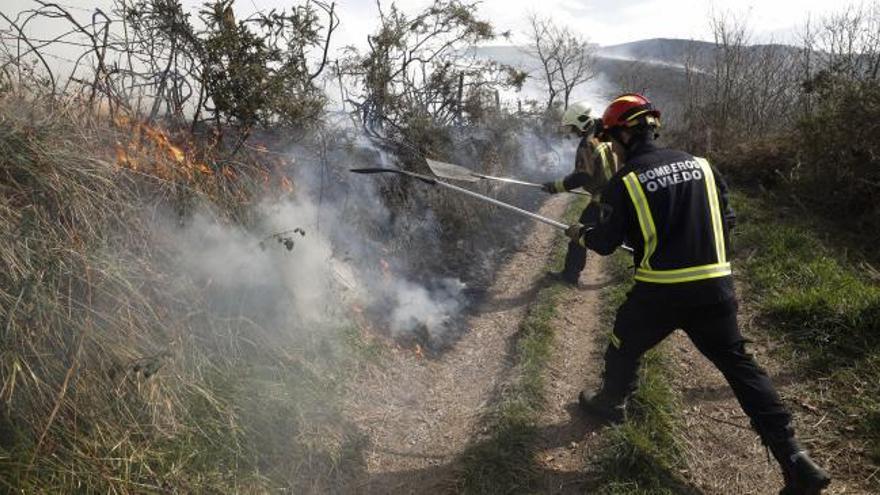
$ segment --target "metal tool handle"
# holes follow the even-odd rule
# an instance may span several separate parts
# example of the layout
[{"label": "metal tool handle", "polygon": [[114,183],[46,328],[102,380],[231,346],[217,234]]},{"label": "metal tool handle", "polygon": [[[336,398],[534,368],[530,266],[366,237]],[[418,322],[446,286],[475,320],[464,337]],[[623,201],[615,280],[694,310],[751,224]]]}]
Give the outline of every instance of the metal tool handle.
[{"label": "metal tool handle", "polygon": [[[534,183],[515,179],[492,176],[481,174],[476,173],[472,173],[471,175],[484,179],[499,181],[514,184],[530,187],[543,188],[543,184]],[[584,191],[579,191],[572,190],[568,191],[564,191],[567,193],[586,196],[591,196],[591,194]]]},{"label": "metal tool handle", "polygon": [[[447,183],[425,175],[401,170],[385,168],[360,168],[358,169],[349,169],[352,172],[364,174],[385,173],[391,173],[413,177],[426,183],[432,185],[438,185],[495,205],[502,208],[534,219],[541,222],[566,231],[570,226],[563,223],[514,206],[495,199],[452,184]],[[624,244],[620,247],[629,252],[633,252],[632,248]]]},{"label": "metal tool handle", "polygon": [[544,223],[564,230],[568,229],[568,225],[546,217],[537,214],[500,201],[490,197],[476,193],[467,189],[444,182],[435,180],[435,184],[487,202],[499,207],[527,216]]},{"label": "metal tool handle", "polygon": [[[503,202],[494,199],[448,183],[440,181],[435,181],[434,183],[476,198],[506,209],[516,212],[552,226],[562,229],[563,231],[568,229],[570,226],[557,221]],[[625,244],[621,244],[620,248],[628,252],[632,253],[633,249]]]}]

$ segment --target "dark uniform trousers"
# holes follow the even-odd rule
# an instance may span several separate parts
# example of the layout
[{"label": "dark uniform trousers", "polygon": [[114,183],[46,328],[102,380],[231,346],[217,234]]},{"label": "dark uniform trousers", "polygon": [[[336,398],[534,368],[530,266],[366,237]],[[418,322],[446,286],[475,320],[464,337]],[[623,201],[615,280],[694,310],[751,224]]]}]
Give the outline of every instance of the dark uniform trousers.
[{"label": "dark uniform trousers", "polygon": [[[563,275],[567,279],[575,281],[579,278],[580,274],[586,266],[587,248],[576,241],[569,242],[564,262]],[[598,220],[598,216],[599,209],[597,203],[590,203],[581,214],[579,221],[580,224],[589,226],[595,224]]]},{"label": "dark uniform trousers", "polygon": [[605,355],[606,362],[604,391],[621,401],[636,388],[637,370],[642,356],[676,329],[682,329],[701,353],[709,359],[724,375],[741,406],[751,420],[753,426],[766,442],[791,436],[790,422],[791,417],[782,404],[766,373],[745,350],[746,341],[740,333],[737,322],[737,302],[733,300],[692,307],[682,307],[645,300],[630,293],[626,302],[618,309],[614,326],[614,335]]}]

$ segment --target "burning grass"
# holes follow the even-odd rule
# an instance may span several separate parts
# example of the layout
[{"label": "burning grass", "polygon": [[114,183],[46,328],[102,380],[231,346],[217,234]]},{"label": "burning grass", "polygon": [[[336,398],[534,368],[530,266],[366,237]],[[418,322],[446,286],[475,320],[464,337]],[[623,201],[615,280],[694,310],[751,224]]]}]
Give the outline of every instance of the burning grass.
[{"label": "burning grass", "polygon": [[[430,359],[456,341],[456,318],[462,318],[465,283],[490,283],[496,265],[520,238],[525,221],[432,189],[399,182],[348,182],[342,177],[353,162],[386,162],[385,152],[374,148],[369,157],[355,138],[317,135],[319,151],[295,149],[303,164],[255,146],[234,156],[163,128],[103,115],[77,116],[68,106],[6,97],[0,100],[0,264],[0,485],[3,489],[42,492],[96,491],[263,492],[278,489],[318,493],[337,490],[361,469],[363,437],[342,414],[338,399],[351,372],[366,360],[379,360],[385,345],[411,345],[419,358]],[[537,203],[541,193],[485,187],[495,197]],[[487,143],[488,163],[500,164],[519,150],[509,145],[504,154]],[[533,352],[539,353],[545,331],[536,326]],[[525,381],[528,390],[540,390],[542,383]]]},{"label": "burning grass", "polygon": [[293,325],[283,331],[249,311],[218,314],[208,311],[206,282],[173,271],[180,253],[151,224],[166,209],[185,211],[203,201],[241,221],[254,191],[262,189],[271,172],[250,174],[244,165],[233,174],[177,145],[162,131],[138,126],[96,123],[39,102],[0,99],[0,322],[0,486],[11,491],[58,493],[80,492],[258,492],[281,488],[320,493],[341,482],[348,471],[341,466],[357,465],[362,438],[341,415],[336,400],[350,365],[360,352],[344,342],[353,334],[345,324],[310,332]]}]

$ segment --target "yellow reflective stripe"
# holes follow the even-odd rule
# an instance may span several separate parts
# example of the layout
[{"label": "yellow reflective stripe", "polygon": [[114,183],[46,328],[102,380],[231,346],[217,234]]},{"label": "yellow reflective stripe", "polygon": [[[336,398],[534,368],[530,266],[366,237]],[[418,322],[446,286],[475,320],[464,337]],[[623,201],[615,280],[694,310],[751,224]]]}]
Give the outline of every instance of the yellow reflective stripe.
[{"label": "yellow reflective stripe", "polygon": [[643,268],[650,269],[650,265],[649,260],[655,249],[657,244],[657,237],[655,225],[651,214],[647,200],[634,171],[624,176],[623,181],[626,187],[630,197],[635,207],[645,245],[644,250],[644,255],[640,265]]},{"label": "yellow reflective stripe", "polygon": [[633,120],[646,113],[651,111],[650,109],[646,109],[641,111],[637,112],[631,116],[628,117],[626,123],[627,126],[634,126],[638,124],[638,123]]},{"label": "yellow reflective stripe", "polygon": [[704,175],[709,205],[717,258],[718,263],[723,263],[727,261],[724,246],[724,235],[723,224],[721,218],[721,210],[716,185],[711,167],[706,159],[702,158],[695,158],[702,168]]},{"label": "yellow reflective stripe", "polygon": [[614,173],[614,168],[611,160],[614,159],[613,158],[610,152],[610,145],[603,143],[598,146],[597,149],[602,165],[603,172],[606,180],[610,180]]},{"label": "yellow reflective stripe", "polygon": [[561,192],[565,191],[564,181],[565,180],[561,179],[554,182],[554,191],[558,193]]},{"label": "yellow reflective stripe", "polygon": [[657,283],[680,283],[708,279],[732,275],[731,264],[726,262],[681,269],[669,270],[663,270],[637,269],[634,279],[639,281]]},{"label": "yellow reflective stripe", "polygon": [[613,161],[614,157],[611,151],[611,145],[607,143],[600,143],[593,154],[593,158],[594,162],[598,158],[602,165],[602,174],[605,175],[605,181],[610,180],[615,171]]}]

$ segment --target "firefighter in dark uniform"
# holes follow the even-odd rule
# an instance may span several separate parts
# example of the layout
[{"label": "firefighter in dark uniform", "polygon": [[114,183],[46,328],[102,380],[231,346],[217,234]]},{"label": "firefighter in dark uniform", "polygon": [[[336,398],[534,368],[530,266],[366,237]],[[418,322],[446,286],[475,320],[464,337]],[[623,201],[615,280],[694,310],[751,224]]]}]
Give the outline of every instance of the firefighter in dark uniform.
[{"label": "firefighter in dark uniform", "polygon": [[[575,102],[568,107],[563,115],[561,124],[565,132],[569,132],[579,137],[580,141],[576,151],[574,172],[561,179],[543,184],[544,191],[553,194],[581,188],[591,194],[591,205],[584,210],[579,221],[583,224],[595,223],[597,216],[601,190],[617,170],[617,162],[609,144],[598,141],[594,136],[598,119],[594,118],[590,107],[586,102]],[[551,277],[576,286],[586,263],[587,250],[577,242],[570,242],[566,254],[563,271],[550,273]]]},{"label": "firefighter in dark uniform", "polygon": [[790,416],[766,374],[748,353],[737,323],[737,305],[729,258],[729,230],[736,220],[728,201],[728,190],[721,176],[705,159],[655,145],[660,114],[645,97],[637,94],[624,94],[612,101],[602,117],[603,133],[610,140],[623,165],[603,190],[598,222],[584,226],[574,225],[567,232],[568,236],[602,255],[609,255],[624,242],[634,248],[635,284],[617,313],[606,356],[602,389],[589,398],[582,391],[578,402],[585,411],[613,422],[624,420],[626,397],[636,388],[637,370],[643,355],[676,329],[683,329],[698,349],[722,372],[751,423],[782,468],[786,485],[779,494],[818,494],[831,482],[828,474],[814,463],[795,439]]}]

